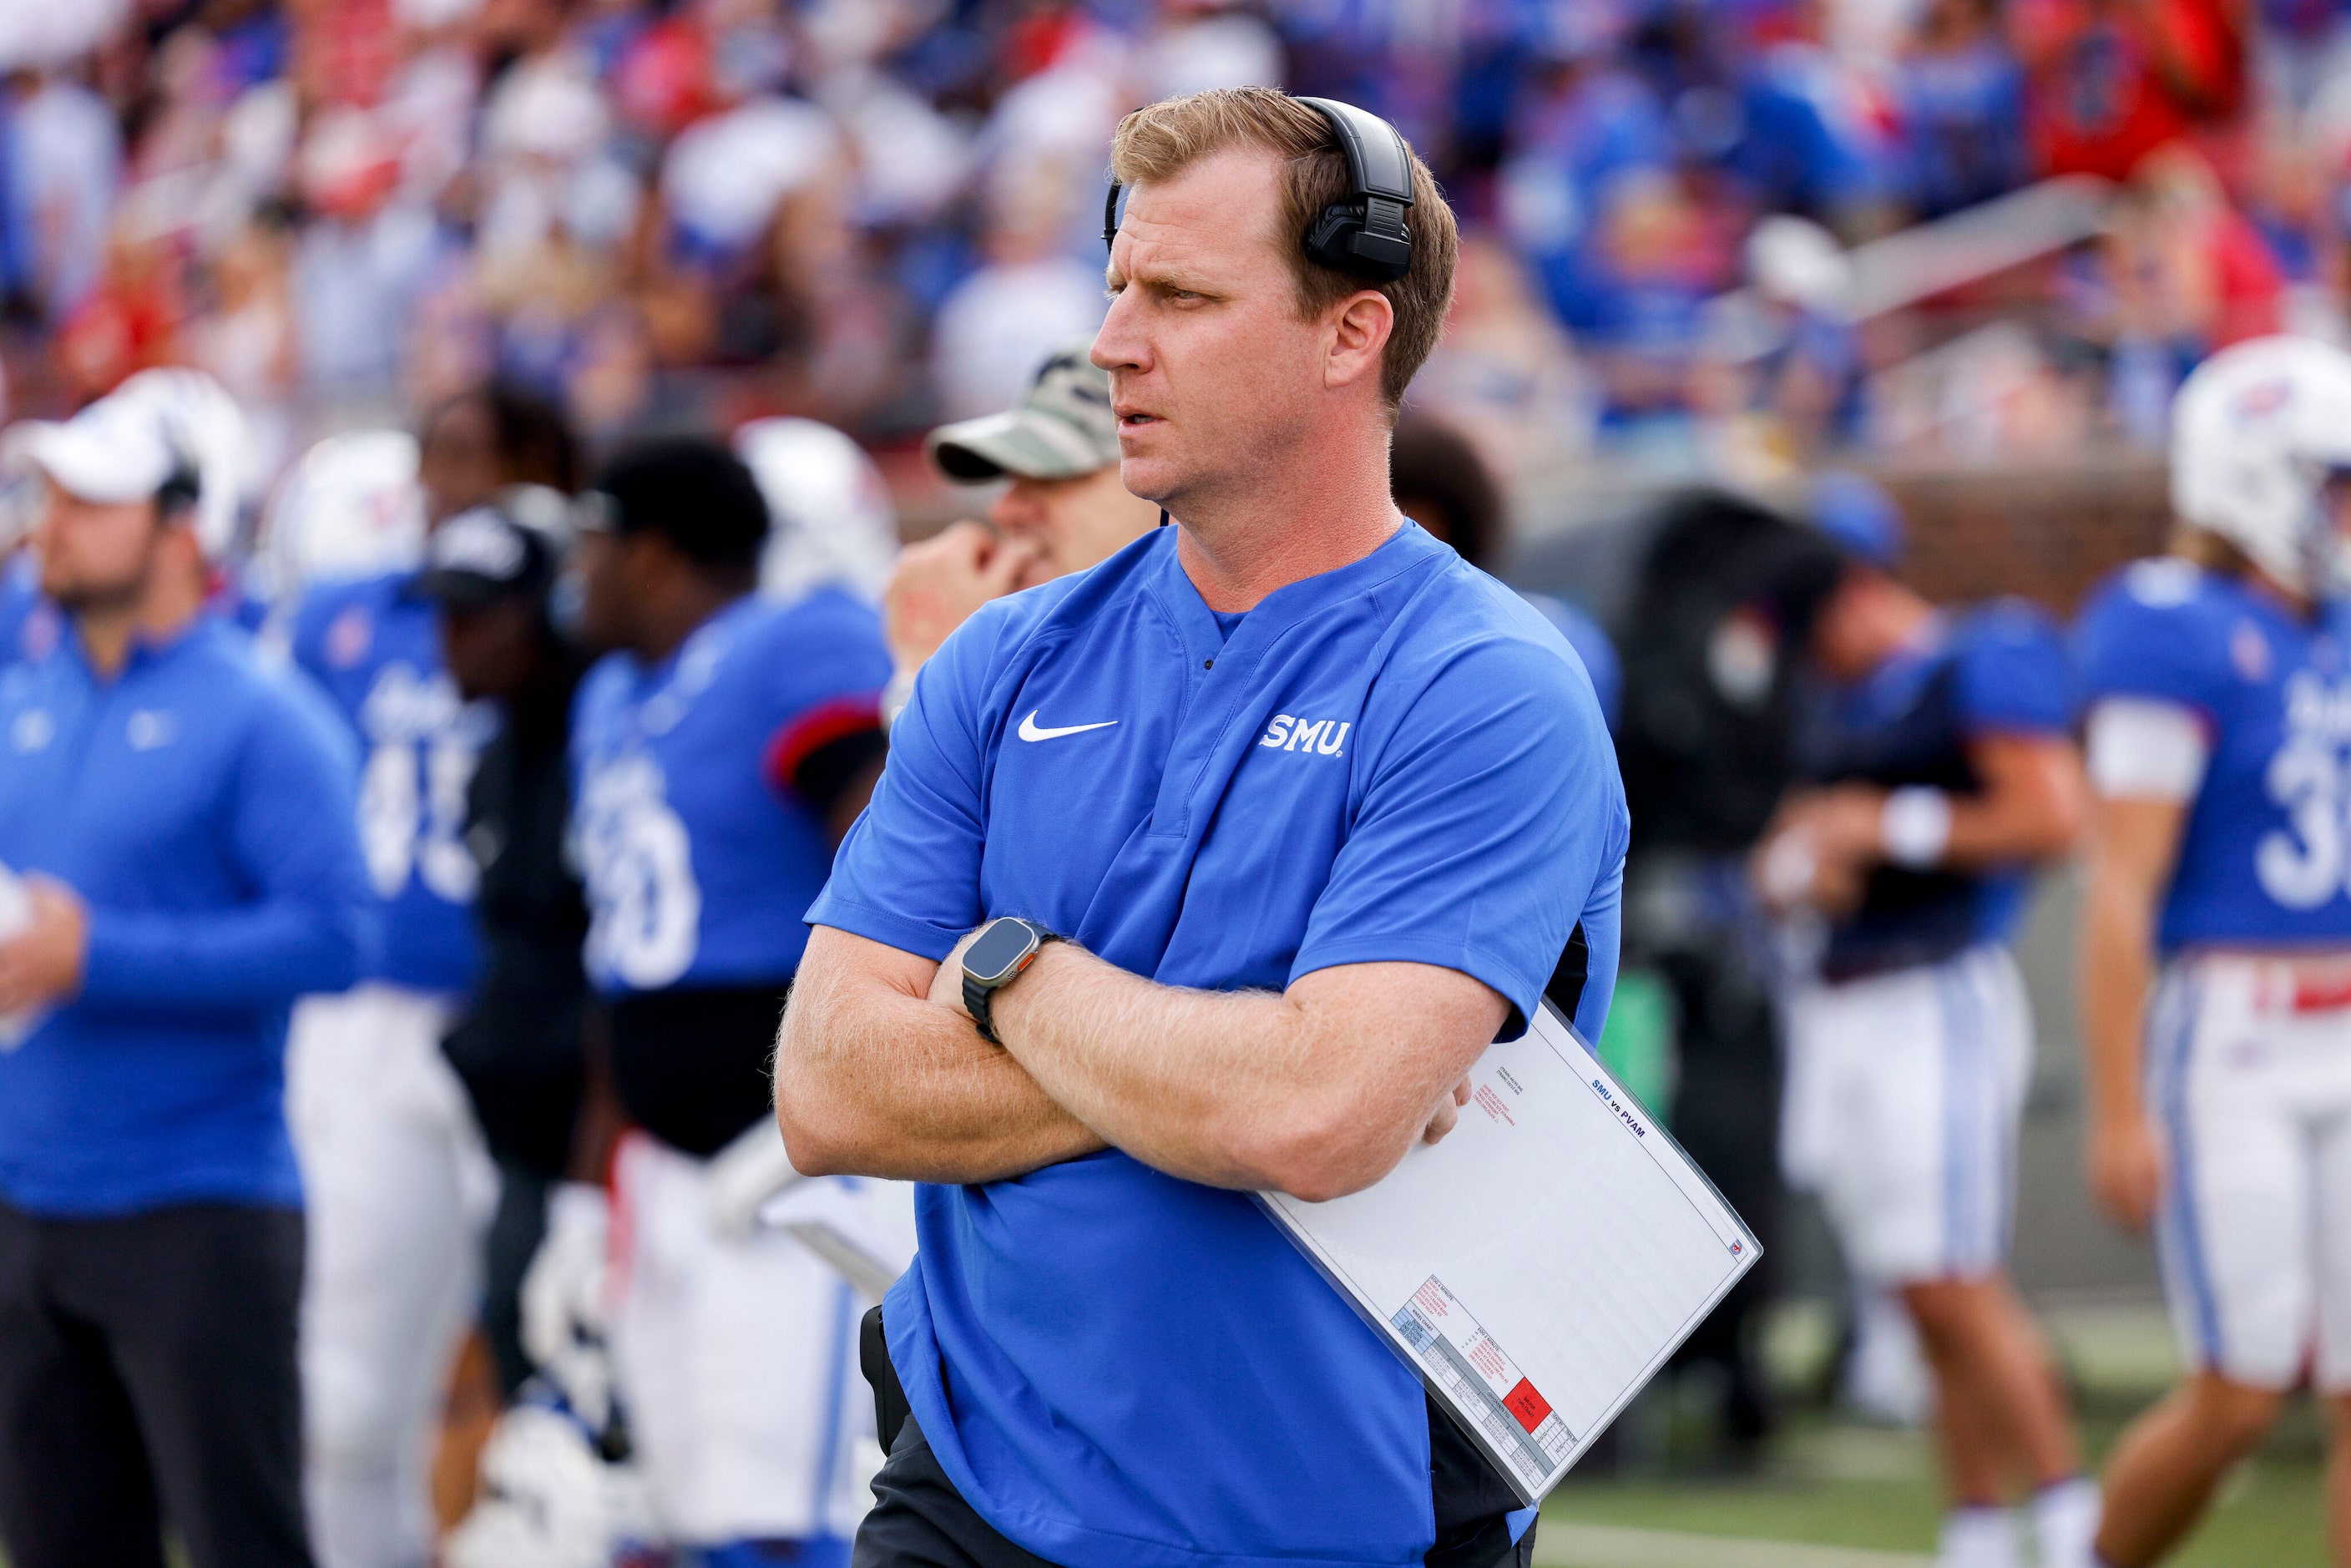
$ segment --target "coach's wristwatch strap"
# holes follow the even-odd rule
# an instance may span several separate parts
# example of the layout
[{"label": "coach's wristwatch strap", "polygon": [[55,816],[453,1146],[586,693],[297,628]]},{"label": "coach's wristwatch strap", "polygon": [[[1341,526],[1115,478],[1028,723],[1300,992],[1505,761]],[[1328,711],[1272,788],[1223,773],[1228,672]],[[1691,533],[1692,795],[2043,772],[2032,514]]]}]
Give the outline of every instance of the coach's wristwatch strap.
[{"label": "coach's wristwatch strap", "polygon": [[990,998],[992,988],[984,985],[967,970],[962,977],[962,993],[965,1005],[978,1034],[990,1044],[1001,1046],[1002,1042],[993,1029]]}]

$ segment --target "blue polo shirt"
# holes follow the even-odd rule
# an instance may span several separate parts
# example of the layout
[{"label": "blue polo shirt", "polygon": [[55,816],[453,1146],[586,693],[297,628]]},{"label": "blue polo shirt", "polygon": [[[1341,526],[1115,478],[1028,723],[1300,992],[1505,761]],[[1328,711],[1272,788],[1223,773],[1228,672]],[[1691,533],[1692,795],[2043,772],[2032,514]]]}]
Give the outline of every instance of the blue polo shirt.
[{"label": "blue polo shirt", "polygon": [[264,668],[245,632],[208,614],[170,642],[136,647],[116,678],[99,679],[69,630],[45,657],[0,668],[0,864],[50,875],[74,888],[89,906],[89,944],[82,991],[13,1051],[0,1051],[0,1197],[28,1212],[63,1216],[116,1216],[201,1198],[290,1207],[301,1193],[283,1113],[287,1013],[298,994],[344,988],[358,976],[372,915],[351,811],[356,760],[322,698],[298,672]]},{"label": "blue polo shirt", "polygon": [[[1465,971],[1531,1011],[1579,920],[1593,951],[1579,1024],[1596,1038],[1614,983],[1627,815],[1613,750],[1583,669],[1543,615],[1411,524],[1363,560],[1273,592],[1226,632],[1177,563],[1175,528],[1160,528],[1093,570],[990,604],[925,665],[872,805],[847,839],[810,919],[937,960],[984,918],[1013,913],[1041,921],[1122,967],[1168,985],[1278,990],[1323,967],[1403,959]],[[1426,1407],[1418,1382],[1241,1193],[1190,1184],[1110,1151],[987,1185],[919,1189],[920,1254],[884,1309],[893,1360],[938,1462],[981,1516],[1023,1548],[1073,1568],[1415,1563],[1434,1542]]]}]

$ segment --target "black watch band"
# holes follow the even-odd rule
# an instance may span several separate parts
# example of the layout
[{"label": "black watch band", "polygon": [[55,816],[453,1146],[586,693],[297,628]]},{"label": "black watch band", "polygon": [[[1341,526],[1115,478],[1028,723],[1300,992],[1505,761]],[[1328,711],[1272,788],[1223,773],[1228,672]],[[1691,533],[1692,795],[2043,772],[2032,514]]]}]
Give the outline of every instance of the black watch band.
[{"label": "black watch band", "polygon": [[1044,945],[1064,939],[1057,934],[1035,923],[1007,915],[992,922],[963,955],[962,997],[979,1036],[992,1044],[1003,1044],[992,1023],[992,996],[1023,973]]}]

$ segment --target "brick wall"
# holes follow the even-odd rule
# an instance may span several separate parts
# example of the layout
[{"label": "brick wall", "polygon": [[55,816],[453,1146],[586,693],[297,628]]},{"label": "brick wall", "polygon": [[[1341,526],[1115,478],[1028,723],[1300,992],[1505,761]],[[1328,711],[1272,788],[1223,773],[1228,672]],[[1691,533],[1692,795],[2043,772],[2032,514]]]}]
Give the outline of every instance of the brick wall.
[{"label": "brick wall", "polygon": [[2007,593],[2022,594],[2067,615],[2097,581],[2124,561],[2159,551],[2169,526],[2165,469],[2151,459],[2116,459],[2057,467],[1881,474],[1877,476],[1901,506],[1910,528],[1910,546],[1904,574],[1932,598],[1965,601]]}]

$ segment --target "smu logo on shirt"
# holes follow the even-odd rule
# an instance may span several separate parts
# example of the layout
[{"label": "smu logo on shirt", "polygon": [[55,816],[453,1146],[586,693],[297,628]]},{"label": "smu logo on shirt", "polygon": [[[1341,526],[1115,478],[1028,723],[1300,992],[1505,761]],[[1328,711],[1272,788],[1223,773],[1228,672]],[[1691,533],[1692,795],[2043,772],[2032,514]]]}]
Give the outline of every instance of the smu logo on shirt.
[{"label": "smu logo on shirt", "polygon": [[2306,668],[2290,676],[2283,692],[2285,738],[2264,769],[2263,783],[2269,797],[2286,813],[2286,825],[2263,833],[2254,846],[2255,873],[2262,889],[2278,904],[2295,910],[2313,910],[2331,901],[2351,880],[2351,768],[2346,768],[2345,748],[2351,744],[2351,681],[2332,682]]},{"label": "smu logo on shirt", "polygon": [[1287,715],[1276,715],[1259,746],[1287,751],[1302,751],[1308,754],[1336,757],[1341,755],[1352,723],[1328,719],[1311,720]]}]

